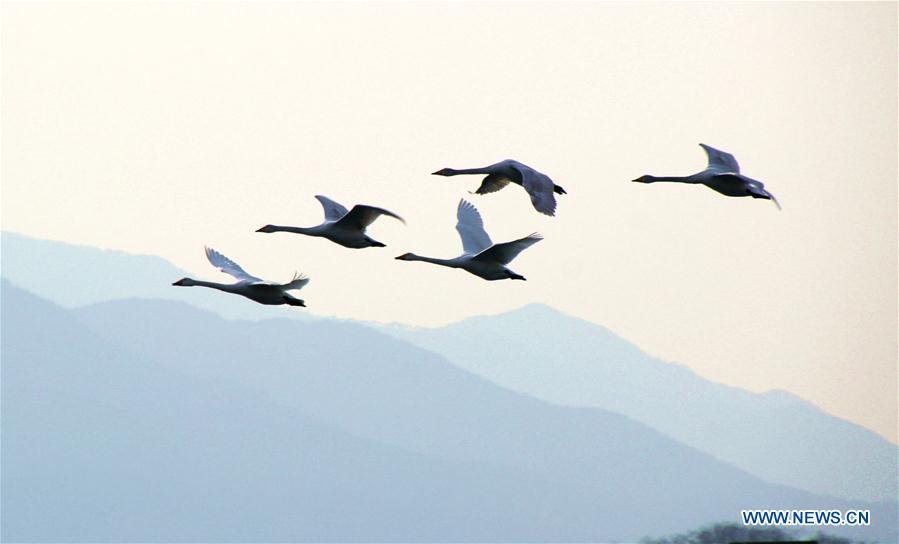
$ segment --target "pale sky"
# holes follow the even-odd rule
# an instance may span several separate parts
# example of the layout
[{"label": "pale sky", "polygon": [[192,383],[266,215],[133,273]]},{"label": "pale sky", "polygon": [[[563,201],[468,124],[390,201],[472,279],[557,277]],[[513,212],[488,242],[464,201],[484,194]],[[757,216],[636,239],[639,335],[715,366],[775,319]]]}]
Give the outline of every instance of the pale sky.
[{"label": "pale sky", "polygon": [[[32,236],[161,256],[201,278],[221,279],[205,260],[201,247],[208,243],[259,276],[284,281],[297,269],[313,278],[303,294],[313,315],[434,326],[539,301],[609,328],[656,357],[681,363],[709,379],[757,391],[782,388],[896,441],[897,407],[897,9],[896,3],[617,3],[402,3],[162,3],[2,3],[2,228]],[[461,249],[453,224],[460,196],[479,207],[493,241],[506,241],[538,231],[547,236],[510,265],[530,281],[487,282],[460,271],[392,259],[407,251],[435,257],[455,257]],[[381,205],[406,217],[408,226],[382,218],[369,231],[388,248],[352,251],[311,237],[253,232],[266,223],[310,226],[323,218],[315,193],[343,202]],[[539,215],[518,186],[487,196],[469,195],[479,177],[439,178],[428,174],[440,168],[481,166],[507,158],[517,159],[546,173],[566,189],[555,219]],[[726,198],[700,186],[630,184],[639,174],[687,175],[706,166],[699,141],[732,152],[748,176],[762,180],[784,205],[781,213],[769,201]]]}]

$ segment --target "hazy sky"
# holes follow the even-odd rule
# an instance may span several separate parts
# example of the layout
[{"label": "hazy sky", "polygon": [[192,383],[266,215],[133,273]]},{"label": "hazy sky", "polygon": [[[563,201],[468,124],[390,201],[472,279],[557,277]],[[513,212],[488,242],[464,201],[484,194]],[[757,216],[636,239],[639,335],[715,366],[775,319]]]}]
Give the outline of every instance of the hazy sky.
[{"label": "hazy sky", "polygon": [[[655,356],[687,365],[706,378],[758,391],[781,387],[896,441],[897,403],[897,8],[895,3],[545,4],[541,3],[303,4],[284,3],[28,4],[2,3],[2,228],[32,236],[160,255],[200,277],[220,279],[201,252],[208,243],[262,277],[287,280],[296,269],[313,278],[303,294],[313,314],[431,326],[539,301],[608,327]],[[453,214],[463,195],[478,207],[495,242],[539,231],[547,237],[511,264],[528,282],[487,282],[457,270],[392,260],[404,251],[449,258],[461,252]],[[315,193],[343,202],[382,205],[406,217],[408,226],[382,218],[369,230],[388,248],[350,251],[317,238],[252,232],[266,223],[313,225],[323,216]],[[480,179],[430,177],[435,169],[484,165],[513,157],[550,175],[570,193],[560,198],[557,218],[540,216],[517,186],[488,196],[469,195]],[[785,208],[760,200],[727,198],[701,187],[632,184],[643,173],[685,175],[705,167],[700,141],[735,153],[747,175],[765,182]]]}]

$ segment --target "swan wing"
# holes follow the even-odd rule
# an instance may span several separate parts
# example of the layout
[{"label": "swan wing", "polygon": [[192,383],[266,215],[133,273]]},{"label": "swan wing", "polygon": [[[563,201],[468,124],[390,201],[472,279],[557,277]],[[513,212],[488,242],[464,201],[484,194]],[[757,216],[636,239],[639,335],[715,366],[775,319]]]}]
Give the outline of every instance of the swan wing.
[{"label": "swan wing", "polygon": [[326,221],[336,221],[340,219],[348,213],[348,210],[342,205],[322,195],[315,195],[315,198],[320,202],[323,207]]},{"label": "swan wing", "polygon": [[543,239],[543,236],[538,233],[534,233],[526,237],[506,243],[496,244],[486,249],[473,258],[479,260],[497,262],[504,265],[508,264],[513,260],[524,250]]},{"label": "swan wing", "polygon": [[475,255],[483,251],[492,245],[492,241],[484,228],[482,219],[477,209],[471,204],[463,199],[461,199],[457,211],[457,220],[456,229],[461,237],[464,253],[470,255]]},{"label": "swan wing", "polygon": [[240,266],[236,263],[212,248],[206,247],[205,250],[207,258],[212,265],[221,271],[232,276],[241,282],[260,283],[265,283],[262,279],[249,274]]},{"label": "swan wing", "polygon": [[698,144],[704,149],[708,157],[708,164],[707,169],[727,172],[740,173],[740,168],[738,162],[732,154],[719,150],[705,144]]},{"label": "swan wing", "polygon": [[295,273],[293,279],[289,282],[279,285],[282,290],[301,289],[307,284],[309,283],[310,279],[303,275]]},{"label": "swan wing", "polygon": [[404,223],[404,219],[398,215],[385,209],[366,205],[356,205],[347,213],[337,221],[340,225],[355,228],[353,229],[363,230],[378,218],[383,215],[395,218]]},{"label": "swan wing", "polygon": [[542,213],[550,216],[554,216],[556,208],[556,201],[553,193],[554,189],[554,183],[549,177],[531,168],[520,164],[512,165],[521,175],[522,181],[522,185],[528,193],[535,209]]},{"label": "swan wing", "polygon": [[492,173],[484,178],[479,188],[475,192],[475,194],[486,194],[498,191],[507,186],[511,181],[511,180],[499,174]]}]

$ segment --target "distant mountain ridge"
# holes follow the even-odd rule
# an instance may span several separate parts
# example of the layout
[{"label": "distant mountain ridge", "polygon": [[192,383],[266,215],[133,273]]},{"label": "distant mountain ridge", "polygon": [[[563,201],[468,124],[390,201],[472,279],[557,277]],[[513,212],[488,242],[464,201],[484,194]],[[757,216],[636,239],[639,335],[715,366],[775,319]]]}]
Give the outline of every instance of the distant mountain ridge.
[{"label": "distant mountain ridge", "polygon": [[284,320],[230,321],[174,301],[121,299],[67,312],[3,281],[3,537],[9,540],[308,541],[629,541],[738,517],[741,508],[870,508],[878,523],[866,528],[838,527],[833,532],[860,538],[890,541],[896,538],[895,503],[851,503],[767,483],[624,417],[597,409],[558,407],[503,389],[454,366],[431,353],[350,322]]},{"label": "distant mountain ridge", "polygon": [[478,316],[441,328],[415,328],[397,325],[377,328],[443,356],[455,364],[503,386],[560,405],[597,407],[626,415],[683,442],[772,482],[833,496],[865,500],[895,500],[897,447],[870,430],[826,413],[785,390],[758,394],[705,380],[683,366],[654,359],[605,328],[537,304],[495,316]]},{"label": "distant mountain ridge", "polygon": [[[626,415],[668,435],[769,481],[832,496],[870,500],[890,500],[896,498],[896,447],[870,431],[827,414],[787,392],[772,391],[761,395],[701,379],[685,366],[656,360],[602,327],[560,313],[546,306],[533,305],[504,314],[476,317],[444,328],[422,329],[395,326],[375,328],[440,355],[456,365],[504,387],[560,405],[597,407]],[[34,239],[5,231],[2,235],[2,274],[14,283],[67,307],[136,297],[182,301],[229,318],[259,318],[282,317],[309,322],[320,320],[290,309],[262,307],[244,299],[201,290],[181,290],[170,287],[171,280],[186,273],[160,258]],[[549,329],[553,342],[542,343]],[[775,444],[779,455],[771,455]]]},{"label": "distant mountain ridge", "polygon": [[0,541],[135,542],[397,541],[546,540],[582,541],[593,538],[601,529],[601,514],[591,523],[584,522],[594,515],[589,501],[568,499],[589,493],[580,486],[551,482],[521,471],[475,463],[460,464],[416,454],[359,437],[266,398],[258,392],[227,381],[189,376],[102,339],[64,310],[3,282],[2,338],[2,452]]},{"label": "distant mountain ridge", "polygon": [[[783,508],[858,506],[838,499],[819,497],[787,487],[770,485],[620,415],[597,409],[554,406],[501,388],[456,367],[437,356],[351,322],[270,320],[256,322],[222,321],[209,314],[163,301],[112,301],[77,310],[76,315],[96,332],[174,367],[197,376],[227,380],[263,392],[273,400],[362,437],[453,462],[481,463],[521,470],[544,479],[588,490],[573,500],[591,503],[593,520],[602,520],[601,540],[632,540],[641,535],[625,533],[622,528],[640,526],[647,532],[667,532],[677,527],[697,526],[711,519],[738,519],[739,510],[759,503]],[[126,318],[134,311],[153,318],[144,324]],[[896,503],[871,506],[879,512],[890,511]]]}]

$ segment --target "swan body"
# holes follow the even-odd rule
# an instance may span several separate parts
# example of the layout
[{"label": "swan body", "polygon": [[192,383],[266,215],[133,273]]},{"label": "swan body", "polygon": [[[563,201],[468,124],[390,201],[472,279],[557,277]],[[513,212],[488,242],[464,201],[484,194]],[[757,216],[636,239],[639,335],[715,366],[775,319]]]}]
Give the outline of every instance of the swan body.
[{"label": "swan body", "polygon": [[462,199],[457,209],[457,223],[456,228],[462,240],[463,254],[452,259],[443,259],[420,256],[412,253],[406,253],[395,258],[399,260],[426,262],[442,266],[462,269],[472,274],[487,280],[501,280],[505,279],[526,280],[525,277],[510,270],[506,267],[520,252],[541,240],[542,236],[536,233],[517,240],[505,243],[493,244],[484,228],[481,216],[473,205]]},{"label": "swan body", "polygon": [[283,232],[288,232],[325,238],[345,247],[357,249],[372,247],[385,247],[385,244],[371,238],[365,234],[366,228],[379,217],[383,215],[395,218],[405,223],[401,217],[387,210],[373,206],[361,205],[356,205],[349,211],[342,205],[322,195],[316,195],[315,198],[323,205],[325,220],[322,224],[311,227],[297,227],[273,225],[267,225],[255,231],[264,233]]},{"label": "swan body", "polygon": [[487,174],[474,194],[485,194],[499,191],[511,182],[521,186],[528,192],[535,210],[550,216],[555,216],[556,202],[554,194],[568,194],[561,186],[557,185],[546,175],[534,169],[515,160],[508,159],[483,168],[461,169],[443,168],[432,175],[449,176],[472,174]]},{"label": "swan body", "polygon": [[763,183],[741,174],[739,165],[734,156],[728,153],[700,143],[708,157],[708,165],[706,169],[693,175],[680,177],[674,176],[659,176],[645,175],[631,181],[643,183],[666,182],[674,182],[692,184],[702,184],[721,194],[733,197],[750,197],[771,200],[778,208],[782,209],[775,196],[765,189]]},{"label": "swan body", "polygon": [[205,248],[207,258],[212,265],[225,273],[235,277],[238,281],[232,284],[227,284],[184,278],[173,283],[174,286],[201,286],[243,296],[263,305],[288,305],[305,307],[304,301],[294,297],[286,291],[304,287],[310,281],[306,277],[297,275],[289,282],[282,284],[267,282],[249,274],[236,263],[215,250],[209,247]]}]

